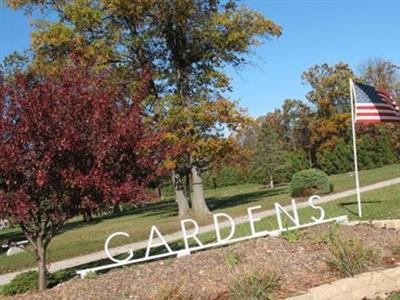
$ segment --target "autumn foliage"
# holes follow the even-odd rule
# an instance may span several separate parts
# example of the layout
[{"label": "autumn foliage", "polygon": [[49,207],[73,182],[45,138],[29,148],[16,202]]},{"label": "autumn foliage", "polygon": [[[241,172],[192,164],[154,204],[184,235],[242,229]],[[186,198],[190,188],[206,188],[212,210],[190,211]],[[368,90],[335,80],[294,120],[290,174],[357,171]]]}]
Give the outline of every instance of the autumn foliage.
[{"label": "autumn foliage", "polygon": [[164,142],[161,133],[149,132],[142,116],[142,102],[147,92],[147,75],[142,73],[143,79],[134,96],[128,98],[121,87],[108,85],[107,71],[96,75],[90,67],[77,65],[66,67],[62,75],[55,77],[38,77],[27,74],[19,74],[12,80],[3,80],[1,85],[0,154],[0,176],[1,180],[0,203],[0,216],[18,223],[33,246],[43,275],[45,267],[45,249],[52,238],[68,219],[84,211],[97,211],[120,202],[137,202],[146,200],[149,196],[146,192],[147,185],[164,171],[163,164],[166,156],[172,153],[170,148]]}]

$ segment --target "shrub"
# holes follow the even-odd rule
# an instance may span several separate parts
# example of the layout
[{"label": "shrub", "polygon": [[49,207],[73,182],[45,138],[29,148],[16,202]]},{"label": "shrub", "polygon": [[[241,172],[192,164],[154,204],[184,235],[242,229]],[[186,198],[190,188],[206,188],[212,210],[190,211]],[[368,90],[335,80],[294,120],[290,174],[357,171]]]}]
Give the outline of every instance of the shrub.
[{"label": "shrub", "polygon": [[378,256],[376,252],[367,248],[361,240],[349,239],[344,238],[333,228],[326,238],[326,242],[329,250],[331,252],[332,258],[327,262],[330,267],[339,271],[343,277],[351,277],[359,273],[363,272],[376,263]]},{"label": "shrub", "polygon": [[316,194],[325,194],[329,193],[333,191],[333,184],[329,180],[327,176],[323,171],[315,169],[310,169],[301,171],[293,175],[290,185],[291,195],[295,197],[308,196]]},{"label": "shrub", "polygon": [[38,275],[36,271],[30,271],[19,274],[15,277],[11,282],[4,286],[1,292],[4,295],[10,296],[13,295],[27,292],[28,291],[37,289],[38,283]]},{"label": "shrub", "polygon": [[[1,294],[5,296],[10,296],[18,294],[27,293],[25,292],[37,290],[38,284],[38,271],[28,271],[18,275],[9,283],[3,286],[0,291],[0,295]],[[47,285],[49,288],[53,287],[61,282],[68,280],[75,276],[75,271],[71,270],[65,270],[54,273],[56,274],[48,273],[47,276]]]},{"label": "shrub", "polygon": [[234,300],[250,299],[255,300],[261,299],[266,300],[272,299],[272,295],[275,290],[279,287],[279,280],[274,274],[263,272],[256,271],[246,274],[241,274],[236,277],[231,284],[229,288],[229,299]]},{"label": "shrub", "polygon": [[[1,294],[5,296],[10,296],[25,293],[29,291],[36,290],[38,286],[38,271],[29,271],[20,274],[15,277],[11,282],[3,286],[1,290]],[[48,284],[50,287],[56,285],[58,282],[52,274],[47,275]]]}]

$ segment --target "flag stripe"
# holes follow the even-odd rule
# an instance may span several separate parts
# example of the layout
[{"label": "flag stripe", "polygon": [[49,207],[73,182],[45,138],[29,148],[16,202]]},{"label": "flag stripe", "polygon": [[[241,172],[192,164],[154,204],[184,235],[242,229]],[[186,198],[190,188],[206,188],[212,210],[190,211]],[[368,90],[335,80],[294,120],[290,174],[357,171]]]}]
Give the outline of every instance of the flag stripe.
[{"label": "flag stripe", "polygon": [[391,117],[400,118],[396,115],[392,114],[376,113],[361,113],[363,114],[358,114],[358,118],[362,117],[375,116],[379,116],[377,117],[382,116]]},{"label": "flag stripe", "polygon": [[374,104],[358,103],[356,105],[357,108],[369,107],[370,109],[370,107],[374,108],[376,107],[381,108],[379,107],[391,109],[392,107],[391,105],[387,104],[378,103]]},{"label": "flag stripe", "polygon": [[378,116],[359,116],[358,119],[361,120],[396,120],[400,121],[400,117],[394,116],[384,116],[380,115]]},{"label": "flag stripe", "polygon": [[389,113],[394,115],[398,115],[397,114],[395,111],[387,109],[368,109],[370,108],[366,109],[362,108],[363,109],[358,109],[357,113],[382,113],[384,114]]}]

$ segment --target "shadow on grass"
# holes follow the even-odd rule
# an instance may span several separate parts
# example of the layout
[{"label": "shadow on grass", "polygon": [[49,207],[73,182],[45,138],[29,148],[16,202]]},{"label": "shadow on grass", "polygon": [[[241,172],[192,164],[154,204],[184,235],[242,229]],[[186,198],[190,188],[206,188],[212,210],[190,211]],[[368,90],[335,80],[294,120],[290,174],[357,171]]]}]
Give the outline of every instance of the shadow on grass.
[{"label": "shadow on grass", "polygon": [[277,195],[282,194],[286,191],[286,187],[280,187],[273,189],[265,189],[247,193],[240,194],[232,196],[225,197],[220,199],[214,197],[210,197],[207,201],[209,207],[213,210],[218,209],[222,209],[243,204],[251,203],[260,199]]},{"label": "shadow on grass", "polygon": [[[350,213],[351,214],[355,216],[358,216],[358,212],[357,208],[358,202],[356,201],[353,201],[349,202],[342,202],[337,205],[339,206]],[[379,201],[373,200],[371,201],[362,201],[362,204],[371,204],[382,203],[382,201]],[[353,211],[353,210],[348,207],[350,206],[356,206],[356,210]]]},{"label": "shadow on grass", "polygon": [[93,220],[89,222],[86,222],[82,220],[69,222],[59,232],[59,234],[67,231],[72,229],[76,229],[81,227],[93,225],[98,224],[104,221],[122,217],[129,216],[142,215],[142,217],[153,216],[167,217],[176,216],[178,211],[176,205],[172,200],[167,202],[157,202],[144,204],[140,206],[122,211],[118,213],[114,213],[106,214],[98,216],[94,216]]}]

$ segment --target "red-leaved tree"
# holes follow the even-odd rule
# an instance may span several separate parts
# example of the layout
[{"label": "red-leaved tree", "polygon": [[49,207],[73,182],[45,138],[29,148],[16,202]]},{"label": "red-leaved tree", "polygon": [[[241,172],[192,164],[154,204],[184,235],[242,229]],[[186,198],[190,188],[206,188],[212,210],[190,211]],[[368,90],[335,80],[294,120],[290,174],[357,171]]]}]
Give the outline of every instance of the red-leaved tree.
[{"label": "red-leaved tree", "polygon": [[0,125],[0,215],[19,224],[25,235],[32,245],[37,258],[39,273],[39,290],[46,289],[46,251],[48,244],[68,219],[84,211],[94,211],[123,202],[135,202],[148,200],[146,189],[149,182],[163,172],[163,162],[166,156],[171,154],[171,149],[165,145],[161,134],[147,132],[143,119],[142,101],[147,93],[146,74],[143,75],[143,81],[139,86],[134,97],[127,97],[123,90],[114,85],[109,85],[107,71],[97,76],[90,67],[77,65],[66,67],[62,75],[51,78],[20,74],[10,81],[1,80]]}]

